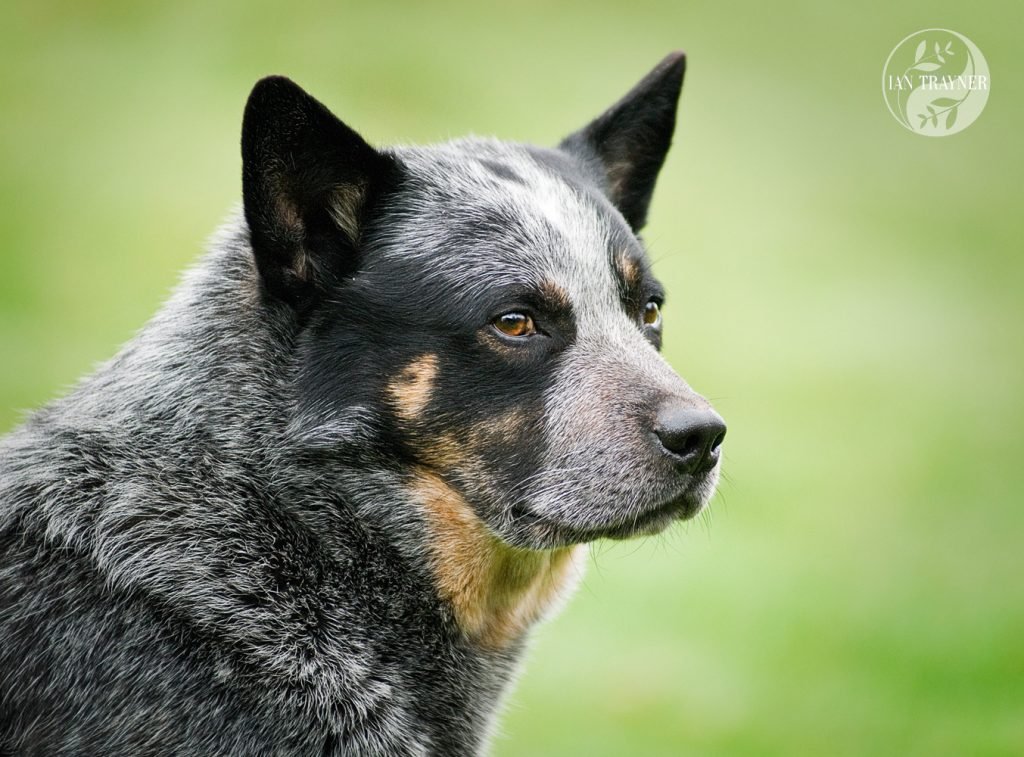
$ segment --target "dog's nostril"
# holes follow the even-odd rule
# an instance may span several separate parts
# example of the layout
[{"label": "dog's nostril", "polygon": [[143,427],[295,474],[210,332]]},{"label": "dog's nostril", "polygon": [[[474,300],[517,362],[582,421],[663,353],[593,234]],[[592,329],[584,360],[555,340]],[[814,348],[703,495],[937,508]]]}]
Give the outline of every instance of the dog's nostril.
[{"label": "dog's nostril", "polygon": [[692,432],[677,438],[671,434],[660,435],[664,446],[674,453],[683,457],[688,457],[692,455],[702,454],[705,444],[701,434],[696,432]]},{"label": "dog's nostril", "polygon": [[662,409],[657,416],[654,431],[662,446],[676,458],[676,464],[683,472],[690,473],[712,467],[717,461],[721,444],[725,437],[726,427],[721,417],[713,411],[688,408],[673,407]]}]

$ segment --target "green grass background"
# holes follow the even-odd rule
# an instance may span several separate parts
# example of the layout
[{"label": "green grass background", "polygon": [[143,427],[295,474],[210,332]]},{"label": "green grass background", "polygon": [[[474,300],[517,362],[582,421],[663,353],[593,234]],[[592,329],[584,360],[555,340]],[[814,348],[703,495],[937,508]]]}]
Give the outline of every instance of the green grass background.
[{"label": "green grass background", "polygon": [[[0,29],[0,423],[5,430],[118,348],[150,316],[239,194],[238,132],[244,99],[256,78],[271,72],[290,74],[377,143],[434,141],[471,132],[550,144],[612,102],[668,51],[682,46],[690,55],[676,141],[655,197],[647,238],[669,293],[666,352],[673,365],[729,420],[724,482],[708,516],[647,542],[599,545],[583,588],[563,616],[541,629],[496,741],[496,755],[909,755],[1024,754],[1024,305],[1024,147],[1024,13],[1019,2],[812,3],[616,2],[415,3],[111,2],[7,3]],[[915,29],[949,27],[970,36],[990,62],[993,86],[987,109],[975,125],[947,139],[909,134],[887,113],[880,90],[881,69],[892,46]]]}]

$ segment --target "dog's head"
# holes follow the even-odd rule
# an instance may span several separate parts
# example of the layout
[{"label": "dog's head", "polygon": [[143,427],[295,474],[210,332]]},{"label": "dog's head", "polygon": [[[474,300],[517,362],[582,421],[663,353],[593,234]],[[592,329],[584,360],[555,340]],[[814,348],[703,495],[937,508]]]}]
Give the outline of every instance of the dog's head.
[{"label": "dog's head", "polygon": [[653,532],[699,511],[716,487],[724,422],[661,358],[663,288],[653,275],[639,232],[673,132],[685,58],[675,53],[664,60],[618,103],[552,150],[476,138],[425,148],[374,149],[293,83],[278,77],[258,82],[247,105],[242,139],[245,212],[266,306],[291,310],[301,327],[296,353],[296,424],[306,432],[365,456],[454,490],[494,535],[515,546],[539,548]]}]

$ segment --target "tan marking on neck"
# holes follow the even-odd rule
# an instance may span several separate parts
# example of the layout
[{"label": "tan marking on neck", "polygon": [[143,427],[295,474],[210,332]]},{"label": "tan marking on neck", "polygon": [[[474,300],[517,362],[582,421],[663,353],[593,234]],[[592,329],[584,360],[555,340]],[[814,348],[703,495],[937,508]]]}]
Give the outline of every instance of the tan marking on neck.
[{"label": "tan marking on neck", "polygon": [[421,469],[414,477],[412,492],[422,505],[427,527],[433,574],[440,594],[451,606],[460,627],[469,639],[489,649],[502,649],[555,608],[574,586],[581,573],[586,550],[582,545],[551,550],[531,550],[511,547],[492,534],[459,494],[434,473]]},{"label": "tan marking on neck", "polygon": [[394,405],[399,419],[407,423],[412,423],[420,416],[429,403],[432,394],[434,381],[437,371],[437,356],[433,354],[425,354],[405,366],[396,378],[388,386],[387,391]]}]

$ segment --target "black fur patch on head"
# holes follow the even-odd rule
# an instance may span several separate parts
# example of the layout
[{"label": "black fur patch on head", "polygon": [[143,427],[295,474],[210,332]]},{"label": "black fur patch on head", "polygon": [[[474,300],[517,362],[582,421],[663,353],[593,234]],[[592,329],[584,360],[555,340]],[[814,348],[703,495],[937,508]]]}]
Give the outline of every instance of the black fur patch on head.
[{"label": "black fur patch on head", "polygon": [[[397,470],[415,464],[434,471],[459,490],[482,516],[500,507],[502,497],[539,466],[536,425],[543,412],[542,399],[551,379],[543,351],[503,347],[489,327],[489,310],[467,307],[458,301],[429,298],[391,299],[362,288],[359,275],[334,295],[343,298],[347,306],[323,311],[302,342],[301,397],[310,414],[341,417],[355,408],[373,408],[376,421],[372,446],[378,460],[390,459]],[[413,292],[427,290],[411,271],[392,269],[393,285]],[[537,292],[537,308],[545,295]]]}]

